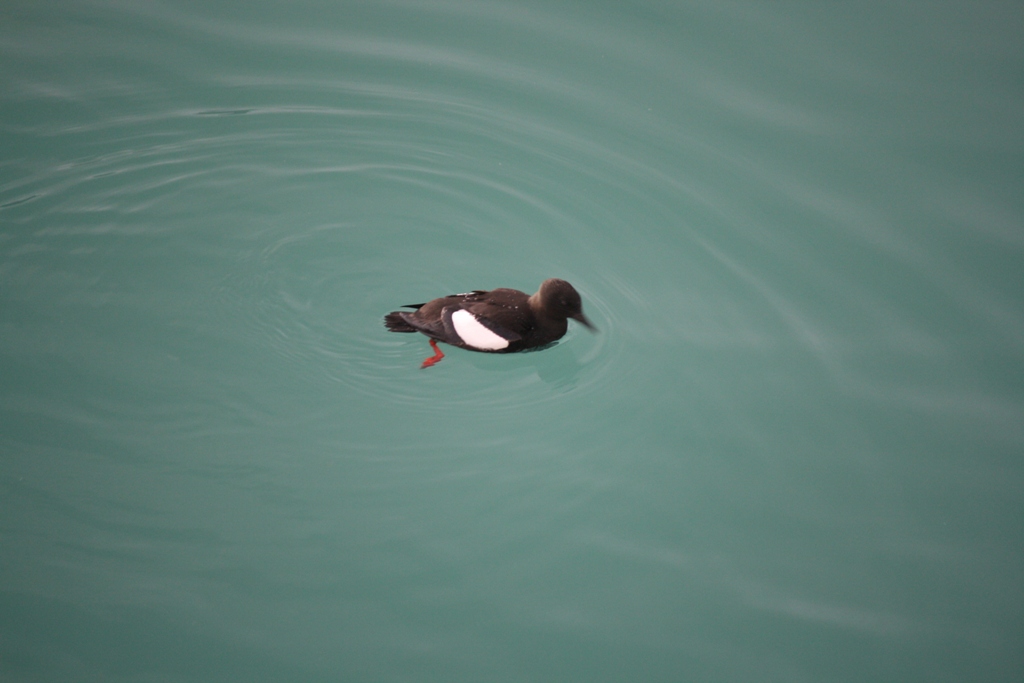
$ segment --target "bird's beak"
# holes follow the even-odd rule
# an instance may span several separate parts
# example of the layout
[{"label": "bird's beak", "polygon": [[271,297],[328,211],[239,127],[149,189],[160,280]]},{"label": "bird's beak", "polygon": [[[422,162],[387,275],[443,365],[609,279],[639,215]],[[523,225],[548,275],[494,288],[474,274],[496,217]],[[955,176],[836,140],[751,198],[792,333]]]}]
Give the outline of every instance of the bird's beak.
[{"label": "bird's beak", "polygon": [[582,312],[578,314],[571,317],[582,324],[592,332],[598,332],[597,328],[587,319],[585,315]]}]

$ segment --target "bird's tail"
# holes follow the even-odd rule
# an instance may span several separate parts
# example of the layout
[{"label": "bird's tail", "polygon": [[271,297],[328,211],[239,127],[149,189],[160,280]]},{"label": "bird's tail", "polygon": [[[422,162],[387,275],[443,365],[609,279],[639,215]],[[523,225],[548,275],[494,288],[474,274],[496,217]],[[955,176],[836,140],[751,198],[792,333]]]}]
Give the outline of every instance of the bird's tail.
[{"label": "bird's tail", "polygon": [[407,322],[404,318],[402,312],[395,311],[384,316],[384,323],[388,330],[395,332],[399,332],[408,333],[417,332],[418,330]]}]

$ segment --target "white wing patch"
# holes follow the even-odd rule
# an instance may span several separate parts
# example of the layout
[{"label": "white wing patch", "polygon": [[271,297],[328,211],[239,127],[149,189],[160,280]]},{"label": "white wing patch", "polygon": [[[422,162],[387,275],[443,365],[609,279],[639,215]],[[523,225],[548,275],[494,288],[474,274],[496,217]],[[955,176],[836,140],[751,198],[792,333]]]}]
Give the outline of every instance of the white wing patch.
[{"label": "white wing patch", "polygon": [[469,311],[459,309],[452,314],[451,318],[454,329],[463,342],[476,349],[493,351],[507,348],[510,342],[484,326]]}]

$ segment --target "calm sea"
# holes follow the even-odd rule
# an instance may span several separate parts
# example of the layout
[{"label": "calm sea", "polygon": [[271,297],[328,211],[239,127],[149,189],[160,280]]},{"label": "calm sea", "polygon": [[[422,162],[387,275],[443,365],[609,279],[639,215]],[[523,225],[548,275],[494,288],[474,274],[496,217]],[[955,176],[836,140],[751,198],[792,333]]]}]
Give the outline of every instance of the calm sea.
[{"label": "calm sea", "polygon": [[[1024,668],[1024,3],[997,3],[321,0],[239,2],[6,0],[0,17],[0,681],[205,682],[1022,681]],[[427,338],[386,333],[381,316],[401,305],[474,288],[512,287],[531,292],[548,276],[572,281],[599,333],[574,325],[557,346],[534,354],[486,355],[451,349],[441,364],[421,371]]]}]

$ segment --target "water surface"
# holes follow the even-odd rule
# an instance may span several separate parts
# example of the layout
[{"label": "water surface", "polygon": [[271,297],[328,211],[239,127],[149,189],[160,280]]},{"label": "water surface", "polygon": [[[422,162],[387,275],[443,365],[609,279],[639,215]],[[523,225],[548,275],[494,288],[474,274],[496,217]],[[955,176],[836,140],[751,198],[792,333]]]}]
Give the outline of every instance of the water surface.
[{"label": "water surface", "polygon": [[[1024,488],[1023,133],[1024,13],[1016,4],[753,3],[391,2],[16,2],[0,13],[0,679],[15,681],[406,681],[837,680],[1012,681],[1024,676]],[[530,292],[552,275],[574,283],[599,334],[575,326],[554,349],[505,357],[454,350],[425,372],[426,338],[386,333],[380,319],[399,305],[475,288],[514,287]]]}]

